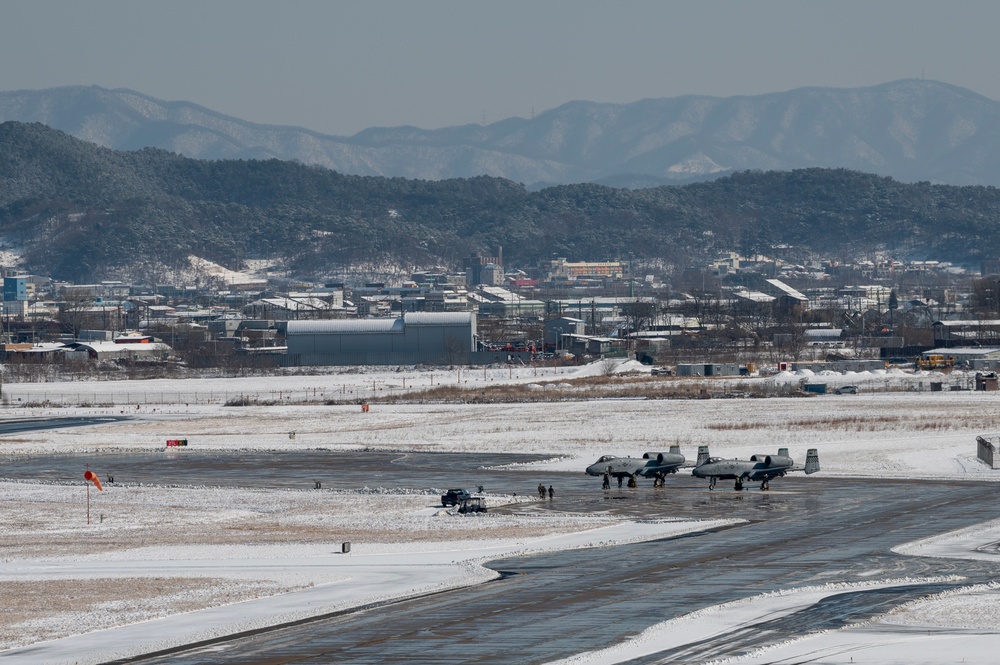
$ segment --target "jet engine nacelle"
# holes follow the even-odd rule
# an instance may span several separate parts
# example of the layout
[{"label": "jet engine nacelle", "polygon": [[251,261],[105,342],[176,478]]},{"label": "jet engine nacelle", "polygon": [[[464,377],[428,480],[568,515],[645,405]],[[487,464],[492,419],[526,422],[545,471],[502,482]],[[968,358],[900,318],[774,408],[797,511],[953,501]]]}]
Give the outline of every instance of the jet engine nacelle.
[{"label": "jet engine nacelle", "polygon": [[760,454],[751,456],[751,461],[764,463],[765,467],[770,468],[786,467],[793,466],[794,463],[791,457],[784,455],[758,455]]},{"label": "jet engine nacelle", "polygon": [[648,452],[643,454],[643,459],[651,460],[655,461],[658,465],[671,464],[683,464],[685,460],[684,456],[679,453]]}]

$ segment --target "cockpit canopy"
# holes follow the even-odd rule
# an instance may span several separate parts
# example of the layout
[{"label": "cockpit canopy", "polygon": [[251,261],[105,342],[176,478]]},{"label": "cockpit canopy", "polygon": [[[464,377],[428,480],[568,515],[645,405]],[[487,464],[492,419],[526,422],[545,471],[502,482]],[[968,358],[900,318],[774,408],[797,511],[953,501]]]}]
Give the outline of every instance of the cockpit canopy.
[{"label": "cockpit canopy", "polygon": [[596,463],[601,463],[610,461],[616,458],[615,457],[614,455],[604,455],[598,459]]}]

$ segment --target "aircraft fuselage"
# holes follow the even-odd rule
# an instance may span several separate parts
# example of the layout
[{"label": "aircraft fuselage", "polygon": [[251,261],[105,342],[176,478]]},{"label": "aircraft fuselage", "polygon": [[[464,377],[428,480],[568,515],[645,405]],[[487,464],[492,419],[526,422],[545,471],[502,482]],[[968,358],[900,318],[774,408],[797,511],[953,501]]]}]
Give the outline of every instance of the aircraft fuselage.
[{"label": "aircraft fuselage", "polygon": [[708,446],[700,446],[699,451],[699,462],[692,470],[692,474],[697,477],[710,479],[710,489],[720,479],[735,479],[735,489],[740,490],[744,481],[760,481],[762,490],[766,490],[771,479],[783,476],[792,471],[804,471],[807,475],[817,472],[821,469],[817,449],[808,449],[805,466],[796,466],[793,459],[789,456],[787,448],[780,448],[777,454],[754,454],[749,460],[727,459],[716,457],[709,457]]},{"label": "aircraft fuselage", "polygon": [[642,458],[604,456],[595,463],[587,467],[586,474],[594,476],[601,476],[605,474],[616,478],[621,477],[639,476],[653,478],[658,473],[662,474],[675,473],[678,467],[684,464],[685,460],[684,455],[669,453],[660,453],[656,457]]},{"label": "aircraft fuselage", "polygon": [[733,459],[729,460],[711,460],[693,469],[692,474],[697,477],[703,478],[732,479],[740,479],[754,481],[763,481],[782,476],[792,465],[769,466],[762,462]]}]

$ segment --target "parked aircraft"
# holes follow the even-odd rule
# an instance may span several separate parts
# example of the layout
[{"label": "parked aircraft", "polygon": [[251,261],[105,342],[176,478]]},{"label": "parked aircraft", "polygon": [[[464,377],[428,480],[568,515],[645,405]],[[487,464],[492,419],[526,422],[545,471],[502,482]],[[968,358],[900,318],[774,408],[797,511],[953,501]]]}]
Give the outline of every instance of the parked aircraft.
[{"label": "parked aircraft", "polygon": [[709,456],[708,446],[700,446],[696,465],[691,472],[695,477],[710,478],[710,489],[713,489],[718,479],[735,479],[734,489],[738,491],[742,490],[744,481],[761,482],[761,490],[769,490],[769,481],[773,478],[783,476],[790,471],[804,471],[807,475],[820,471],[820,465],[817,449],[808,449],[805,466],[796,466],[793,459],[788,454],[788,448],[779,448],[777,455],[754,454],[749,460],[727,459]]},{"label": "parked aircraft", "polygon": [[638,476],[661,479],[667,474],[676,473],[677,469],[685,465],[685,456],[681,454],[679,445],[672,445],[668,453],[658,452],[646,452],[642,458],[622,457],[611,455],[603,456],[593,464],[587,467],[586,473],[593,476],[601,476],[606,474],[611,477],[620,478],[629,478],[631,483]]}]

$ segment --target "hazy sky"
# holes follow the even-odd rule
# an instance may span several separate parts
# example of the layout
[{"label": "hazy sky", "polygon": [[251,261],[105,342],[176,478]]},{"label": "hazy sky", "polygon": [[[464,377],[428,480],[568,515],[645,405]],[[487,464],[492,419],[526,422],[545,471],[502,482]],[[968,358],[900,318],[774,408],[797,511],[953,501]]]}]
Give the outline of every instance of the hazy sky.
[{"label": "hazy sky", "polygon": [[66,85],[126,87],[163,100],[185,100],[250,121],[303,126],[326,133],[350,135],[368,126],[414,125],[431,128],[536,114],[571,100],[621,102],[689,94],[750,95],[807,86],[856,87],[921,76],[964,87],[1000,100],[1000,37],[1000,3],[995,0],[824,0],[692,1],[398,0],[265,2],[261,0],[0,0],[0,90],[37,89]]}]

